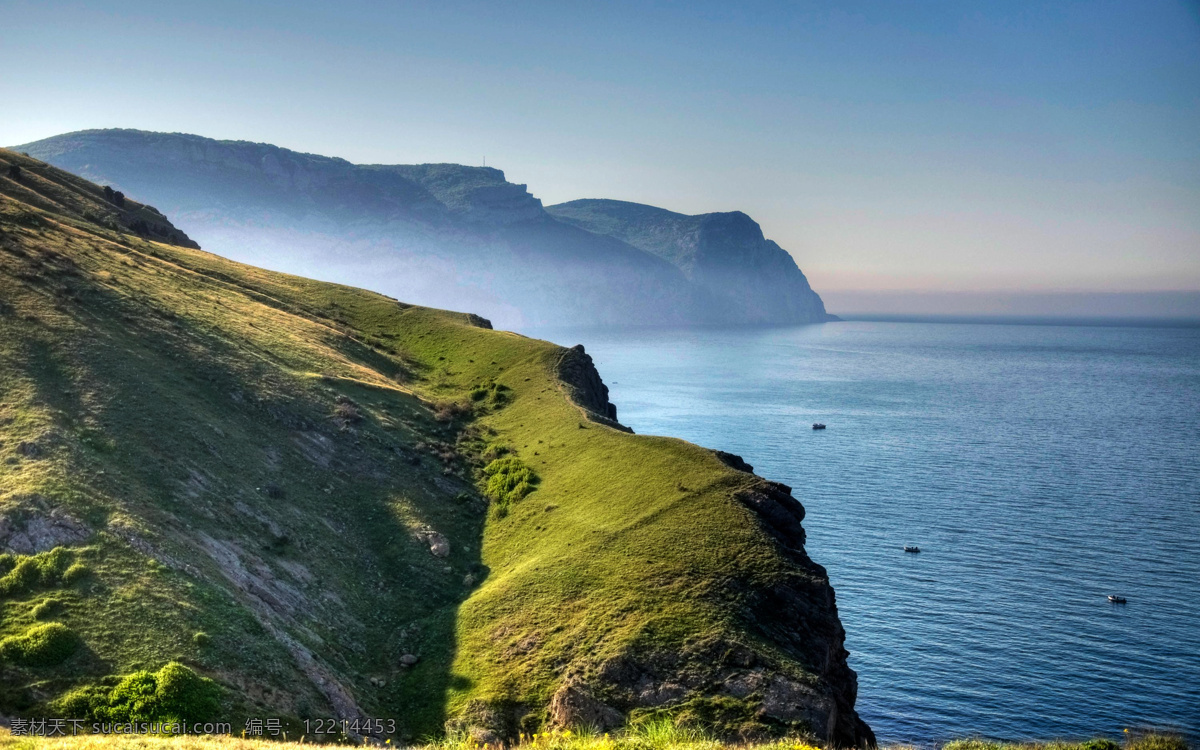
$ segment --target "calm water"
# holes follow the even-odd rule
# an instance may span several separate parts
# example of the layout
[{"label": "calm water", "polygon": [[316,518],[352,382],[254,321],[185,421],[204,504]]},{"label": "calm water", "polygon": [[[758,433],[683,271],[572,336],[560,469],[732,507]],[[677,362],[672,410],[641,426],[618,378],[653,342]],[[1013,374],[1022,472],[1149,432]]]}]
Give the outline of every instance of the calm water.
[{"label": "calm water", "polygon": [[[792,485],[807,509],[808,551],[831,575],[860,683],[859,710],[883,741],[933,742],[969,734],[1011,739],[1119,735],[1124,727],[1159,726],[1200,734],[1200,329],[1100,328],[858,322],[775,330],[637,331],[540,331],[536,334],[565,344],[584,343],[610,387],[622,421],[641,433],[672,435],[740,454],[762,475]],[[1108,604],[1109,592],[1128,597],[1126,606]],[[904,554],[903,544],[918,544],[922,554]],[[811,430],[814,420],[829,425],[824,433]]]}]

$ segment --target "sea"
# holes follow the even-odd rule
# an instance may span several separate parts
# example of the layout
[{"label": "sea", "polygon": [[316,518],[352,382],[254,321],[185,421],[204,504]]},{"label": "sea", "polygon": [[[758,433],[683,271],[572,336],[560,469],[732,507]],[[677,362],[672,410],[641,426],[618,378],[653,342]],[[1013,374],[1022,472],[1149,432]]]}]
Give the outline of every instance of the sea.
[{"label": "sea", "polygon": [[[639,433],[675,436],[740,455],[762,476],[788,484],[806,508],[807,553],[829,571],[859,685],[857,709],[883,742],[926,745],[973,736],[1011,740],[1110,736],[1157,727],[1200,738],[1200,327],[1008,325],[895,322],[839,322],[801,327],[748,329],[549,329],[530,332],[564,345],[584,344],[609,387],[621,421]],[[1125,597],[1126,604],[1109,603],[1109,594]]]}]

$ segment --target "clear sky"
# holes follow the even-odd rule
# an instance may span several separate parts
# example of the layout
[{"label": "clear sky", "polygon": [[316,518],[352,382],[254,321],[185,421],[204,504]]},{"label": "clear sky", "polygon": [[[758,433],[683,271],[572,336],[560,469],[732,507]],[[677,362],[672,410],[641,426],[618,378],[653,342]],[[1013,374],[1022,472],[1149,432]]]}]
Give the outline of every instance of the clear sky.
[{"label": "clear sky", "polygon": [[577,198],[608,197],[648,203],[687,213],[742,209],[796,257],[818,290],[1200,290],[1200,3],[1162,0],[1059,2],[618,3],[274,2],[0,0],[0,143],[15,144],[81,128],[128,127],[258,141],[371,163],[456,162],[497,166],[548,204]]}]

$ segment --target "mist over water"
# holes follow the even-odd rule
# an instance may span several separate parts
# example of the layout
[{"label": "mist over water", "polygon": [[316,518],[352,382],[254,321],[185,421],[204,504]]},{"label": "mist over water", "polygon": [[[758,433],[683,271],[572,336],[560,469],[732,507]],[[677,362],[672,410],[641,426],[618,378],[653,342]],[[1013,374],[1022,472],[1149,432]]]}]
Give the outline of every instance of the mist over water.
[{"label": "mist over water", "polygon": [[[566,345],[584,343],[612,392],[621,421],[641,433],[672,435],[740,454],[763,476],[790,484],[807,509],[808,552],[829,570],[860,685],[858,709],[883,742],[934,742],[974,734],[1009,739],[1119,735],[1125,727],[1156,726],[1200,734],[1200,329],[1067,327],[850,322],[780,329],[620,330],[541,330],[533,333]],[[1110,592],[1129,598],[1125,606],[1107,603]],[[918,556],[902,552],[904,544],[920,545]],[[829,425],[822,433],[810,429],[816,420]]]}]

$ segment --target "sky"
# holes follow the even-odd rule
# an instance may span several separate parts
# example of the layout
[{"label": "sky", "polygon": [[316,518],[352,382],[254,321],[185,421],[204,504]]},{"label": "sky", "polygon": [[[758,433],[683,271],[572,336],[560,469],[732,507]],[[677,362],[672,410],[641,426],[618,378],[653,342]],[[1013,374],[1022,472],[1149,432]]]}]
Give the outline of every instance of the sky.
[{"label": "sky", "polygon": [[0,0],[0,143],[12,145],[85,128],[128,127],[261,142],[368,163],[455,162],[499,167],[549,205],[570,199],[606,197],[648,203],[688,214],[741,209],[794,256],[820,292],[1014,293],[1200,291],[1200,1],[1141,0],[1070,2],[791,2],[429,3],[290,0],[286,2],[85,2]]}]

